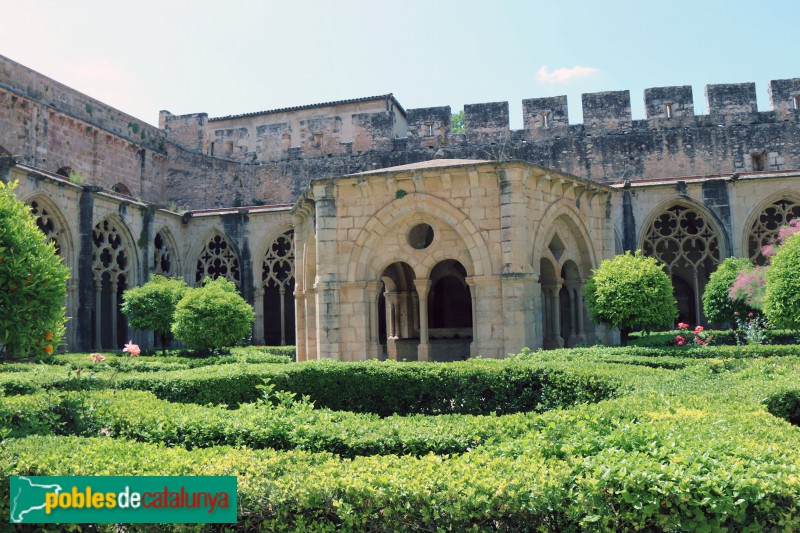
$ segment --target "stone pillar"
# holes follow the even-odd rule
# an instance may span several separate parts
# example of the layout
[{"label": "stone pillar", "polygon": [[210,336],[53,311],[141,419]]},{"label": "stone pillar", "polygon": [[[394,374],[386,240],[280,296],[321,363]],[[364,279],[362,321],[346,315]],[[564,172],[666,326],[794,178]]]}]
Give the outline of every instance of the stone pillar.
[{"label": "stone pillar", "polygon": [[518,353],[522,348],[532,346],[535,338],[535,321],[533,284],[537,278],[532,274],[522,273],[506,274],[501,275],[502,291],[502,300],[496,302],[498,313],[503,317],[504,353]]},{"label": "stone pillar", "polygon": [[553,317],[553,326],[554,340],[558,348],[564,347],[564,341],[562,337],[561,326],[560,292],[563,282],[559,280],[552,289]]},{"label": "stone pillar", "polygon": [[317,330],[316,313],[316,298],[314,288],[304,291],[305,320],[306,352],[306,360],[319,359],[319,352],[317,344],[317,338],[316,334]]},{"label": "stone pillar", "polygon": [[410,301],[411,308],[410,310],[412,318],[411,329],[411,338],[421,331],[420,330],[421,319],[419,309],[420,311],[420,302],[419,291],[414,291],[416,292],[411,292],[411,303]]},{"label": "stone pillar", "polygon": [[295,299],[295,317],[296,339],[296,359],[299,361],[307,360],[308,356],[307,352],[306,339],[305,308],[305,296],[301,290],[296,286],[294,295]]},{"label": "stone pillar", "polygon": [[430,361],[430,356],[428,308],[428,295],[431,285],[431,281],[426,279],[421,280],[417,279],[415,282],[417,298],[419,302],[419,322],[420,342],[418,348],[418,361]]},{"label": "stone pillar", "polygon": [[396,342],[397,338],[396,319],[397,292],[385,292],[386,310],[387,345],[388,359],[397,360],[397,353]]},{"label": "stone pillar", "polygon": [[374,282],[368,284],[365,290],[368,308],[369,318],[369,331],[367,351],[367,357],[371,359],[376,359],[380,358],[380,354],[381,348],[379,338],[379,311],[378,304],[379,284]]},{"label": "stone pillar", "polygon": [[286,324],[285,297],[285,288],[282,284],[279,288],[280,306],[281,337],[281,346],[286,346]]},{"label": "stone pillar", "polygon": [[95,279],[95,335],[94,344],[96,351],[101,351],[102,347],[101,333],[102,329],[101,319],[102,309],[102,278],[99,280]]},{"label": "stone pillar", "polygon": [[265,344],[264,331],[264,306],[263,299],[265,291],[263,285],[256,288],[254,295],[254,306],[255,316],[254,329],[253,342],[260,345]]},{"label": "stone pillar", "polygon": [[577,318],[576,316],[577,310],[574,287],[572,283],[565,283],[569,305],[569,329],[565,344],[570,347],[575,345],[577,341]]},{"label": "stone pillar", "polygon": [[93,345],[97,347],[97,338],[93,339],[91,333],[92,323],[91,314],[94,307],[98,316],[100,312],[95,295],[95,288],[93,266],[93,252],[94,248],[93,237],[93,215],[94,193],[101,189],[95,186],[83,186],[79,206],[79,245],[77,257],[78,267],[77,277],[78,289],[78,310],[76,319],[77,339],[78,350],[89,351]]},{"label": "stone pillar", "polygon": [[119,345],[118,343],[117,306],[117,300],[118,282],[116,277],[112,277],[111,282],[111,303],[110,307],[111,321],[111,344],[112,349],[117,349]]}]

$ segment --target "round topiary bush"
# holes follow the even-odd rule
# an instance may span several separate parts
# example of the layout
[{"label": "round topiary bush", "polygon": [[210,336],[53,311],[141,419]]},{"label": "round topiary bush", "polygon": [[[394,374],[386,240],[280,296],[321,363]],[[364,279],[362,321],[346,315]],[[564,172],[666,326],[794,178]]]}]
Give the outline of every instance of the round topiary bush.
[{"label": "round topiary bush", "polygon": [[604,260],[587,281],[584,288],[584,296],[593,320],[620,329],[622,345],[626,344],[628,333],[634,329],[650,330],[670,326],[678,315],[677,304],[669,278],[654,258],[643,256],[640,250],[633,254],[627,252],[610,260]]},{"label": "round topiary bush", "polygon": [[222,278],[211,281],[206,278],[203,287],[188,290],[178,304],[175,312],[172,330],[175,337],[191,348],[200,351],[209,351],[236,345],[251,333],[254,320],[253,308],[239,295],[235,284]]},{"label": "round topiary bush", "polygon": [[729,257],[723,261],[711,275],[702,297],[704,312],[709,321],[719,323],[734,322],[734,313],[738,312],[742,316],[747,316],[750,312],[757,313],[760,312],[741,299],[733,299],[730,295],[730,289],[740,272],[753,266],[748,259]]},{"label": "round topiary bush", "polygon": [[159,275],[154,275],[150,281],[140,286],[124,291],[121,310],[128,318],[130,326],[136,329],[154,331],[159,337],[162,349],[166,351],[166,343],[172,326],[177,305],[188,289],[184,280],[169,278]]},{"label": "round topiary bush", "polygon": [[766,271],[766,292],[764,300],[764,311],[772,327],[796,330],[800,330],[800,232],[788,237],[778,249]]},{"label": "round topiary bush", "polygon": [[28,206],[12,195],[17,182],[6,185],[0,181],[0,358],[6,357],[17,358],[32,356],[50,355],[61,342],[65,329],[65,310],[66,282],[70,273],[56,252],[54,243],[45,241],[45,236],[38,228]]}]

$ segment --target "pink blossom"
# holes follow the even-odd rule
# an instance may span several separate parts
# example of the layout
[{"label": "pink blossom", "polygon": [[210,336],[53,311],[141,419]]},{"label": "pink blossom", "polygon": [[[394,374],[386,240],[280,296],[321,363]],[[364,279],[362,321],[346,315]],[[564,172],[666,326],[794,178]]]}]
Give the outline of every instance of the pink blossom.
[{"label": "pink blossom", "polygon": [[737,311],[735,311],[734,314],[735,316],[739,316],[739,312]]},{"label": "pink blossom", "polygon": [[689,328],[689,324],[681,322],[679,323],[678,324],[678,328],[681,329],[687,329]]},{"label": "pink blossom", "polygon": [[134,344],[133,343],[131,339],[128,344],[126,344],[123,350],[123,352],[127,352],[129,353],[131,358],[135,357],[139,355],[141,351],[138,345]]},{"label": "pink blossom", "polygon": [[703,327],[698,325],[694,330],[694,334],[696,335],[704,331],[704,329]]},{"label": "pink blossom", "polygon": [[752,312],[751,311],[748,315],[748,317],[752,318],[753,316],[754,318],[754,313]]},{"label": "pink blossom", "polygon": [[105,436],[109,436],[110,432],[111,431],[107,428],[102,428],[99,432]]},{"label": "pink blossom", "polygon": [[676,343],[678,346],[682,346],[686,344],[686,340],[684,336],[680,335],[677,335],[676,338]]},{"label": "pink blossom", "polygon": [[102,354],[98,353],[91,353],[90,356],[91,360],[95,362],[102,362],[106,359]]}]

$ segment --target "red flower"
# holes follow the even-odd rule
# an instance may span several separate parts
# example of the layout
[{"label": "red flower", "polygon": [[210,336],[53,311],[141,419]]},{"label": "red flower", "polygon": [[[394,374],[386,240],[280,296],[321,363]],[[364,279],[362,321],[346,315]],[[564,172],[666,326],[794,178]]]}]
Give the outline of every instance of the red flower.
[{"label": "red flower", "polygon": [[694,330],[694,334],[696,335],[704,331],[704,329],[703,327],[698,325]]},{"label": "red flower", "polygon": [[735,311],[734,314],[735,316],[739,316],[739,312],[737,311]]},{"label": "red flower", "polygon": [[681,322],[679,322],[677,327],[680,329],[687,329],[689,328],[689,324]]},{"label": "red flower", "polygon": [[681,335],[677,335],[675,341],[676,339],[676,345],[681,346],[685,345],[686,343],[686,341],[685,337]]},{"label": "red flower", "polygon": [[751,317],[751,319],[754,315],[753,311],[752,313],[751,311],[748,315],[748,317]]}]

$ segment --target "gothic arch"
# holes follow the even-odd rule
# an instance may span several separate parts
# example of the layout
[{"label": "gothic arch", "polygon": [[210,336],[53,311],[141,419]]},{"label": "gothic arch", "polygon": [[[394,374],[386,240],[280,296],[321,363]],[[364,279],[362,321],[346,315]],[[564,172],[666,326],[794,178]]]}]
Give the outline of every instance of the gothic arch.
[{"label": "gothic arch", "polygon": [[104,348],[119,349],[128,336],[127,321],[119,310],[122,300],[122,292],[135,284],[137,266],[136,262],[137,250],[127,227],[120,218],[113,214],[100,218],[93,228],[92,241],[92,267],[95,292],[92,326],[95,348],[99,350]]},{"label": "gothic arch", "polygon": [[731,248],[729,235],[725,230],[724,225],[717,215],[704,206],[689,198],[677,198],[673,197],[662,201],[649,211],[650,212],[644,223],[638,228],[638,249],[641,249],[645,241],[647,232],[657,218],[668,209],[678,206],[697,212],[703,219],[709,223],[718,236],[719,243],[719,247],[722,257],[729,257]]},{"label": "gothic arch", "polygon": [[427,194],[415,192],[393,201],[376,212],[367,222],[354,242],[354,248],[350,256],[350,264],[354,266],[349,275],[348,281],[375,279],[381,272],[380,268],[385,265],[385,261],[379,259],[381,255],[377,251],[381,249],[380,243],[390,236],[405,238],[405,232],[416,222],[427,222],[440,231],[453,231],[463,243],[458,251],[442,249],[436,246],[417,254],[410,253],[406,256],[398,259],[409,263],[417,274],[426,277],[437,263],[443,260],[452,259],[459,261],[466,269],[469,276],[479,276],[491,274],[492,269],[487,246],[476,226],[464,213],[446,201]]},{"label": "gothic arch", "polygon": [[64,263],[72,269],[74,253],[73,240],[70,227],[65,218],[62,212],[50,198],[43,194],[36,194],[23,201],[31,207],[31,212],[36,218],[37,227],[46,235],[48,241],[54,241],[59,254],[63,259]]},{"label": "gothic arch", "polygon": [[772,194],[758,204],[749,215],[743,228],[741,253],[752,262],[761,265],[765,264],[766,259],[761,252],[762,247],[773,242],[778,233],[778,229],[794,218],[800,217],[800,196],[796,191],[784,190]]},{"label": "gothic arch", "polygon": [[273,238],[260,257],[258,272],[260,278],[257,283],[256,309],[264,316],[259,317],[263,324],[263,342],[268,345],[283,345],[295,343],[295,303],[294,292],[296,281],[295,263],[296,256],[294,230],[290,225],[287,229],[284,225],[283,231]]},{"label": "gothic arch", "polygon": [[182,272],[178,250],[175,240],[171,232],[167,226],[162,226],[155,234],[153,238],[153,255],[151,267],[152,274],[159,274],[168,277],[180,277]]},{"label": "gothic arch", "polygon": [[662,202],[658,208],[654,209],[648,221],[642,228],[640,239],[640,247],[644,254],[655,258],[665,265],[665,269],[672,279],[673,289],[679,305],[679,321],[696,324],[706,321],[702,312],[701,297],[710,275],[726,255],[725,236],[721,226],[709,211],[689,201],[672,199],[668,202]]},{"label": "gothic arch", "polygon": [[193,251],[190,255],[189,267],[193,269],[190,273],[190,282],[198,286],[206,276],[216,279],[218,277],[224,277],[241,288],[241,255],[235,243],[227,237],[225,233],[214,226],[207,231],[202,239],[193,245]]},{"label": "gothic arch", "polygon": [[[564,251],[568,252],[556,261],[560,266],[564,261],[571,259],[575,260],[579,267],[583,276],[587,277],[590,273],[590,269],[597,264],[597,254],[594,248],[589,244],[593,241],[583,221],[583,216],[570,201],[562,198],[551,204],[538,219],[531,249],[530,261],[535,270],[540,264],[540,260],[545,257],[552,257],[549,248],[555,234],[559,234],[557,226],[564,225],[577,246],[578,250],[570,249]],[[553,222],[549,224],[543,222],[551,219]]]}]

